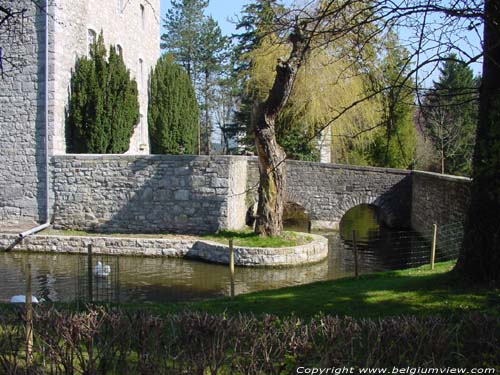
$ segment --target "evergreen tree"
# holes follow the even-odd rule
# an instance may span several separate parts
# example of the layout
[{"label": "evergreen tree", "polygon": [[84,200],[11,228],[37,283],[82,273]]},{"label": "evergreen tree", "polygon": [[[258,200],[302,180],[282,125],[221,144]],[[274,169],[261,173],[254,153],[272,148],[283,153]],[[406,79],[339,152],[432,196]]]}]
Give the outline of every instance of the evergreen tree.
[{"label": "evergreen tree", "polygon": [[412,168],[414,159],[416,144],[416,134],[413,120],[414,112],[414,92],[407,78],[410,67],[410,58],[407,50],[400,45],[395,34],[389,33],[384,49],[385,55],[381,68],[381,77],[378,77],[376,85],[382,86],[378,89],[382,92],[382,104],[384,112],[383,120],[384,125],[377,134],[371,152],[373,165],[395,168]]},{"label": "evergreen tree", "polygon": [[110,48],[109,59],[107,56],[102,33],[91,48],[90,58],[84,57],[78,59],[71,81],[71,89],[66,126],[67,144],[67,151],[71,153],[124,153],[129,147],[129,142],[139,118],[139,107],[137,85],[135,81],[130,78],[130,73],[124,63],[122,56],[116,53],[114,46]]},{"label": "evergreen tree", "polygon": [[199,147],[206,154],[210,154],[211,150],[213,120],[217,100],[216,96],[218,92],[217,88],[225,65],[225,61],[228,54],[229,41],[227,37],[224,37],[216,21],[211,17],[204,16],[204,12],[209,2],[205,0],[171,0],[171,8],[167,11],[165,25],[166,33],[162,35],[162,48],[173,54],[174,60],[185,68],[194,86],[203,110],[200,120]]},{"label": "evergreen tree", "polygon": [[204,11],[208,4],[208,0],[171,0],[171,7],[166,14],[164,27],[166,31],[161,37],[161,48],[173,54],[175,60],[183,66],[187,72],[192,82],[196,85],[196,79],[198,70],[200,47],[200,36],[203,29]]},{"label": "evergreen tree", "polygon": [[152,154],[195,154],[197,150],[198,121],[199,111],[193,86],[186,71],[180,66],[175,63],[172,55],[165,55],[160,58],[151,74],[149,92],[148,122],[151,150]]},{"label": "evergreen tree", "polygon": [[455,55],[451,54],[446,59],[440,69],[440,75],[438,81],[434,82],[434,86],[425,98],[421,109],[423,126],[426,133],[431,139],[440,156],[441,162],[441,173],[471,175],[472,156],[474,147],[478,110],[477,98],[478,94],[477,89],[478,85],[471,69]]},{"label": "evergreen tree", "polygon": [[212,111],[216,104],[215,96],[219,91],[215,89],[220,83],[220,79],[225,67],[228,54],[229,41],[227,37],[223,36],[220,28],[217,22],[211,17],[207,17],[203,23],[202,31],[200,35],[200,51],[198,52],[199,62],[199,67],[202,83],[200,89],[201,95],[203,102],[203,110],[204,114],[202,119],[203,129],[201,136],[204,141],[204,145],[203,150],[205,154],[211,154],[211,143],[213,127],[212,124]]}]

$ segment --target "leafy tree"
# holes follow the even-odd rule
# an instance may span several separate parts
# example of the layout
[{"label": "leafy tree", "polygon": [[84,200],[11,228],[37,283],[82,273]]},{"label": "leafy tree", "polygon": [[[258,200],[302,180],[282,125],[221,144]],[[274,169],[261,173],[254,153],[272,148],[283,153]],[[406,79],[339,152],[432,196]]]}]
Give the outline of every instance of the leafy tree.
[{"label": "leafy tree", "polygon": [[199,110],[193,86],[186,71],[174,62],[172,55],[164,55],[158,61],[151,73],[149,92],[148,121],[151,150],[152,154],[195,154],[197,150],[198,122]]},{"label": "leafy tree", "polygon": [[477,83],[470,68],[454,54],[449,54],[440,69],[440,75],[438,81],[434,82],[434,86],[426,96],[421,109],[423,128],[432,141],[439,153],[441,161],[441,173],[445,173],[465,175],[470,175],[471,171],[473,150],[475,139],[475,132],[477,121]]},{"label": "leafy tree", "polygon": [[78,59],[71,81],[71,90],[66,127],[67,135],[67,151],[71,153],[122,153],[128,150],[131,136],[139,118],[139,107],[137,86],[136,81],[130,78],[130,73],[124,63],[122,56],[116,52],[115,47],[111,47],[107,58],[102,32],[98,39],[91,48],[90,58],[84,57]]},{"label": "leafy tree", "polygon": [[395,168],[409,168],[413,166],[416,144],[416,133],[413,119],[414,115],[414,88],[405,79],[409,73],[411,64],[408,51],[400,45],[395,33],[389,33],[384,48],[385,56],[382,63],[380,77],[375,77],[376,84],[380,86],[381,98],[383,109],[383,121],[385,126],[381,127],[377,133],[372,150],[372,161],[374,165]]},{"label": "leafy tree", "polygon": [[[316,48],[308,57],[295,79],[294,88],[287,103],[276,120],[276,134],[279,144],[283,146],[288,158],[296,158],[304,160],[318,160],[317,136],[321,128],[333,135],[331,147],[333,156],[331,161],[348,163],[354,160],[359,164],[368,164],[367,154],[370,145],[373,141],[373,133],[366,130],[379,126],[381,119],[381,104],[379,99],[362,100],[367,95],[368,75],[359,71],[351,64],[341,61],[331,62],[331,55],[336,52],[331,48]],[[248,54],[252,61],[246,93],[253,96],[255,103],[263,102],[271,87],[274,77],[273,66],[280,57],[289,53],[289,48],[278,43],[276,36],[267,36],[261,42],[261,46]],[[348,110],[331,126],[325,127],[342,109],[347,108],[353,100],[361,100],[360,104]]]}]

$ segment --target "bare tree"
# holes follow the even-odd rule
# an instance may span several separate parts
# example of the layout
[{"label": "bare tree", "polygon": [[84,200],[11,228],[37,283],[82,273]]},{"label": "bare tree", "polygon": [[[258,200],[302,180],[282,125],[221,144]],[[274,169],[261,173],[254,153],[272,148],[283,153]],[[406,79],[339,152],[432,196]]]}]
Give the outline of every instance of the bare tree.
[{"label": "bare tree", "polygon": [[13,70],[20,65],[22,65],[22,59],[13,56],[4,49],[3,43],[8,42],[9,45],[15,45],[24,31],[24,20],[28,11],[27,7],[19,6],[19,4],[8,3],[4,5],[0,5],[0,54],[0,78],[4,78],[4,75]]},{"label": "bare tree", "polygon": [[[403,28],[412,32],[408,38],[415,63],[411,72],[406,75],[407,81],[415,75],[416,87],[433,73],[443,59],[451,52],[457,53],[466,64],[482,62],[483,73],[479,102],[479,118],[473,162],[473,179],[471,191],[471,202],[465,227],[465,238],[457,269],[473,279],[482,282],[500,283],[500,229],[498,217],[500,210],[500,107],[500,4],[497,0],[457,0],[450,2],[434,0],[382,0],[369,2],[352,0],[330,0],[321,2],[320,6],[315,8],[313,0],[302,9],[288,12],[299,16],[294,18],[288,17],[288,23],[277,23],[280,27],[279,31],[292,30],[290,41],[293,47],[289,58],[278,63],[274,84],[265,103],[260,107],[256,132],[258,145],[260,172],[259,202],[257,233],[273,234],[280,233],[284,186],[283,163],[285,155],[277,143],[274,134],[274,120],[286,101],[293,84],[293,79],[308,51],[325,45],[338,42],[351,47],[343,50],[341,57],[355,63],[362,59],[365,48],[390,29]],[[327,127],[360,101],[338,111],[339,115],[326,123]],[[371,97],[372,93],[367,93],[367,98]]]}]

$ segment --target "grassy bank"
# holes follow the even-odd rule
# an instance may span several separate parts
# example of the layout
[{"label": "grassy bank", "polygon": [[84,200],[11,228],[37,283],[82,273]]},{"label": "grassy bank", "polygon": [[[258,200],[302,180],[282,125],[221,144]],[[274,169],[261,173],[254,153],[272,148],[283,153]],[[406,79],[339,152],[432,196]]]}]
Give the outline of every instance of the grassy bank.
[{"label": "grassy bank", "polygon": [[313,239],[310,236],[302,235],[292,232],[283,232],[282,235],[274,237],[261,237],[249,230],[232,231],[230,230],[222,231],[217,233],[198,236],[192,235],[182,235],[170,233],[147,234],[141,233],[103,233],[75,230],[60,230],[48,229],[39,233],[43,235],[70,236],[109,237],[141,238],[178,239],[189,239],[193,240],[200,239],[212,241],[228,245],[229,239],[233,238],[235,246],[252,247],[265,247],[274,248],[296,246],[308,243]]},{"label": "grassy bank", "polygon": [[311,241],[313,237],[300,235],[294,232],[284,232],[279,236],[274,236],[262,237],[249,230],[247,231],[232,231],[228,230],[226,231],[222,231],[216,234],[205,235],[201,237],[204,239],[217,242],[224,244],[228,244],[229,239],[233,238],[235,246],[252,247],[265,247],[274,248],[294,246],[305,244]]},{"label": "grassy bank", "polygon": [[434,271],[429,271],[429,265],[414,269],[386,272],[362,276],[358,279],[350,278],[331,281],[325,281],[304,285],[241,295],[231,298],[214,299],[200,302],[176,304],[128,305],[132,309],[145,307],[159,313],[174,312],[185,310],[205,311],[213,313],[242,314],[250,313],[259,315],[267,313],[282,316],[293,314],[302,317],[310,317],[320,313],[339,315],[348,315],[356,317],[379,317],[406,314],[422,315],[455,313],[475,310],[495,314],[499,314],[500,298],[500,291],[470,285],[449,272],[453,267],[454,262],[438,263]]}]

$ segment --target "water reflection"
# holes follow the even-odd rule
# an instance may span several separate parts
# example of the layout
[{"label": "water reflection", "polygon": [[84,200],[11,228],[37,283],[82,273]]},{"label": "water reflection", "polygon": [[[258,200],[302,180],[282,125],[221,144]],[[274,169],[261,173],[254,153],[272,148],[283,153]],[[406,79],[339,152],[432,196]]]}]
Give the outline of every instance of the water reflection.
[{"label": "water reflection", "polygon": [[358,247],[359,263],[362,272],[368,272],[407,268],[421,265],[428,262],[430,245],[426,240],[413,231],[409,230],[396,230],[389,228],[383,224],[377,207],[370,205],[359,205],[348,211],[344,216],[340,224],[340,234],[342,241],[342,246],[351,256],[346,255],[346,262],[353,262],[352,252],[353,248],[353,232],[355,232]]},{"label": "water reflection", "polygon": [[[321,233],[329,237],[329,255],[326,260],[312,265],[284,268],[253,268],[237,267],[235,274],[235,293],[239,294],[344,277],[353,275],[354,263],[351,239],[353,228],[357,231],[360,251],[359,256],[361,273],[382,269],[399,268],[412,265],[415,260],[412,254],[415,247],[421,245],[421,239],[416,239],[409,235],[404,235],[379,225],[377,213],[371,206],[361,206],[345,214],[340,227],[340,232]],[[102,279],[92,279],[105,292],[110,290],[119,297],[120,302],[172,302],[184,300],[194,300],[219,296],[230,295],[231,280],[228,266],[174,258],[128,257],[123,256],[107,262],[112,264],[119,276],[118,282]],[[7,302],[13,295],[25,293],[25,271],[27,262],[32,264],[33,291],[36,296],[51,301],[73,301],[77,295],[84,293],[87,285],[85,259],[84,255],[43,253],[3,252],[0,256],[0,302]],[[293,221],[294,229],[307,230],[307,221],[306,217],[302,222]]]}]

